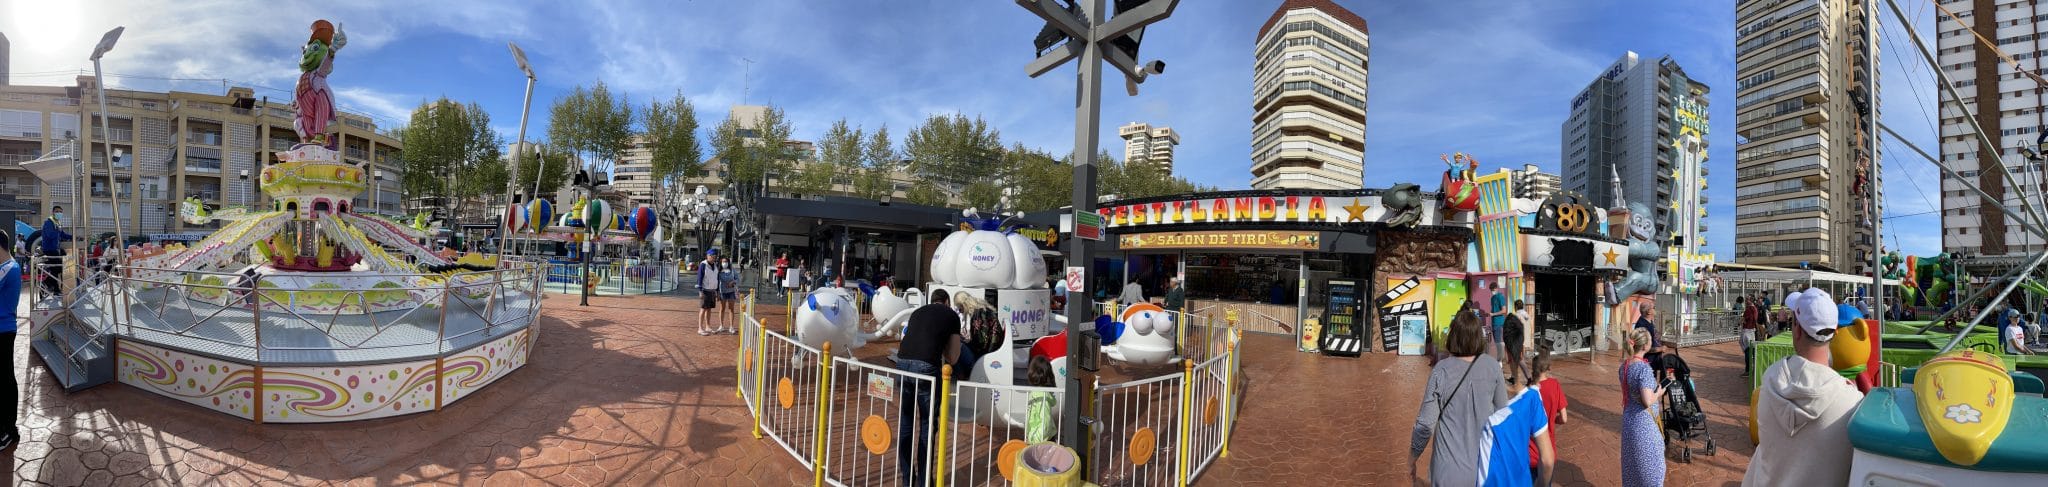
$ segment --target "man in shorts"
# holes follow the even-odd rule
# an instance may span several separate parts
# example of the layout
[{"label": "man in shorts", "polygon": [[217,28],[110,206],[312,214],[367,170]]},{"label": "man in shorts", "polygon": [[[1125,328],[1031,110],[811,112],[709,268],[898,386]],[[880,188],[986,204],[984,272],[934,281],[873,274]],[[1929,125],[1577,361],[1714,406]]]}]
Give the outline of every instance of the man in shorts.
[{"label": "man in shorts", "polygon": [[695,268],[697,287],[700,293],[700,311],[698,315],[698,334],[703,335],[712,335],[712,328],[708,326],[711,315],[715,313],[720,292],[719,264],[720,260],[716,248],[708,250],[705,259],[696,264]]}]

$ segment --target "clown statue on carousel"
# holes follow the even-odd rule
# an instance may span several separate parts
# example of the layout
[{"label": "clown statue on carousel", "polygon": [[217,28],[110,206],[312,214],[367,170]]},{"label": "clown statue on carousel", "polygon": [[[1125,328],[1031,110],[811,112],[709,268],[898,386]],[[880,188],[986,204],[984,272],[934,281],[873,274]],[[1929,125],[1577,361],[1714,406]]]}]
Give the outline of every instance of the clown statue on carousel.
[{"label": "clown statue on carousel", "polygon": [[318,144],[332,150],[338,149],[326,134],[327,124],[336,119],[333,96],[326,80],[332,70],[335,54],[348,43],[345,33],[326,20],[316,20],[311,27],[311,36],[302,49],[302,55],[299,67],[302,72],[294,91],[294,107],[297,113],[294,123],[294,128],[302,143]]}]

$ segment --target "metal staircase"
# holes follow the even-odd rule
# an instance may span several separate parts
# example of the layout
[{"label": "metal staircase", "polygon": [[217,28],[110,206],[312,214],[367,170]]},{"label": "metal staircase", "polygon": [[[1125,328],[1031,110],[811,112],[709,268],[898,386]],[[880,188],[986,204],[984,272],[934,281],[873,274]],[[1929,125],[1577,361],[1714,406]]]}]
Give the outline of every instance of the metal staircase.
[{"label": "metal staircase", "polygon": [[[84,303],[66,310],[58,297],[47,297],[36,303],[33,313],[36,318],[30,346],[66,392],[75,392],[115,380],[115,355],[108,317],[104,316],[100,307]],[[102,299],[98,288],[81,286],[74,289],[68,299],[85,300]]]}]

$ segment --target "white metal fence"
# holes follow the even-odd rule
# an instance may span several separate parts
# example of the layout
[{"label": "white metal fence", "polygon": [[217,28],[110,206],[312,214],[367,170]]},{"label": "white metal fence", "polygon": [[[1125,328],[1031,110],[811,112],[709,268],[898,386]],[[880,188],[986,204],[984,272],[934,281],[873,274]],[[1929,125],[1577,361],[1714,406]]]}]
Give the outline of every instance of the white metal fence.
[{"label": "white metal fence", "polygon": [[[856,486],[885,485],[1005,486],[1013,479],[1016,456],[1028,444],[1026,412],[1016,407],[1036,392],[1051,395],[1056,423],[1059,403],[1067,399],[1060,389],[950,380],[954,371],[945,369],[936,377],[838,357],[761,326],[749,295],[736,360],[736,392],[756,418],[755,437],[772,439],[815,475],[814,485]],[[1227,455],[1228,438],[1242,386],[1238,383],[1239,355],[1235,348],[1241,330],[1203,325],[1188,330],[1188,355],[1201,358],[1184,362],[1182,372],[1126,383],[1096,385],[1087,479],[1103,485],[1184,486],[1216,460]],[[928,417],[917,413],[917,407],[932,412]]]}]

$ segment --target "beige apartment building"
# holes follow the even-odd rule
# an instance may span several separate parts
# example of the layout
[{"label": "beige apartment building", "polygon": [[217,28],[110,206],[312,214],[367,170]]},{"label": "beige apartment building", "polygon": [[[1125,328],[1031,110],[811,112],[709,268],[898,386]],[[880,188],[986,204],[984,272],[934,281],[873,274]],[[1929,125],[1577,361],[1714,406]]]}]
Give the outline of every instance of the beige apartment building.
[{"label": "beige apartment building", "polygon": [[1119,134],[1125,141],[1124,161],[1128,164],[1132,163],[1149,164],[1157,166],[1170,176],[1173,171],[1174,149],[1181,141],[1179,134],[1171,128],[1162,126],[1155,127],[1144,122],[1134,122],[1119,128]]},{"label": "beige apartment building", "polygon": [[[2024,259],[2048,250],[2048,241],[2023,231],[2019,222],[2025,212],[2005,212],[2005,206],[2017,206],[2021,198],[2038,199],[2048,182],[2048,173],[2028,163],[2018,147],[2032,145],[2048,122],[2048,112],[2043,112],[2043,88],[1978,43],[1975,33],[1994,39],[1999,48],[2031,68],[2039,67],[2040,58],[2048,55],[2048,6],[1987,0],[1943,2],[1956,18],[1932,11],[1937,40],[1937,63],[1973,111],[1967,115],[1945,100],[1940,109],[1940,155],[1962,178],[1943,177],[1941,185],[1942,250],[1958,255],[1964,266],[1978,276],[1994,274],[2023,263]],[[1984,151],[1966,116],[1972,116],[1999,153]],[[1991,196],[1990,200],[1968,189],[1963,180],[1973,183]],[[1989,161],[2001,161],[2013,177],[2009,178]]]},{"label": "beige apartment building", "polygon": [[1286,0],[1259,30],[1255,50],[1251,158],[1252,188],[1258,188],[1356,189],[1363,186],[1368,60],[1367,25],[1362,18],[1328,0]]},{"label": "beige apartment building", "polygon": [[1736,157],[1736,262],[1797,268],[1803,263],[1817,269],[1859,273],[1867,271],[1874,242],[1870,221],[1882,210],[1856,186],[1861,178],[1878,152],[1864,145],[1870,133],[1852,100],[1865,88],[1864,63],[1876,63],[1874,20],[1866,18],[1862,2],[1843,0],[1739,0],[1737,8],[1737,115],[1738,151]]},{"label": "beige apartment building", "polygon": [[[289,100],[271,100],[256,96],[251,88],[233,86],[221,94],[108,90],[106,94],[108,130],[100,130],[95,78],[81,75],[71,86],[0,85],[0,191],[37,208],[37,220],[49,214],[52,205],[64,205],[69,218],[89,218],[91,232],[114,232],[114,212],[119,208],[122,224],[130,235],[201,234],[219,225],[186,225],[176,217],[179,201],[193,196],[212,206],[266,205],[267,201],[255,187],[263,160],[272,160],[271,152],[286,150],[296,142]],[[383,177],[352,204],[383,213],[399,213],[402,207],[399,185],[401,147],[395,139],[379,134],[376,122],[360,114],[341,113],[329,129],[340,132],[339,145],[346,161],[365,165]],[[79,157],[90,157],[89,206],[73,210],[71,183],[45,185],[17,165],[53,152],[75,150]],[[108,181],[105,142],[112,142],[114,180]]]}]

